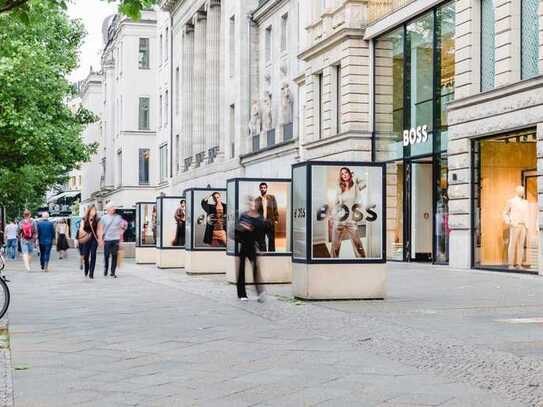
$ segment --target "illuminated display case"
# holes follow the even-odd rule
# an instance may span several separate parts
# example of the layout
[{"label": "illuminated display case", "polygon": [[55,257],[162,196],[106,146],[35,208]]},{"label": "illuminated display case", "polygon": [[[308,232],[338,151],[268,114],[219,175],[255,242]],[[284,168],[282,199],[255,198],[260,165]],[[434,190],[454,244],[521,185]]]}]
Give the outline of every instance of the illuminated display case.
[{"label": "illuminated display case", "polygon": [[185,238],[186,258],[185,270],[190,274],[225,274],[225,254],[227,242],[226,223],[227,214],[226,189],[222,188],[190,188],[185,191],[187,209]]},{"label": "illuminated display case", "polygon": [[180,268],[185,266],[185,250],[186,210],[186,201],[184,196],[159,196],[156,200],[156,240],[155,244],[156,250],[156,263],[159,268]]},{"label": "illuminated display case", "polygon": [[292,165],[292,210],[291,214],[292,232],[293,291],[296,297],[312,299],[384,298],[385,292],[386,274],[384,266],[386,261],[386,237],[385,230],[386,210],[384,198],[385,185],[384,165],[379,163],[311,161]]},{"label": "illuminated display case", "polygon": [[[227,220],[227,281],[235,284],[238,266],[239,246],[235,240],[235,230],[241,214],[252,209],[256,211],[264,220],[265,228],[260,235],[257,242],[260,272],[263,283],[287,283],[292,281],[291,242],[291,180],[282,178],[235,178],[227,181],[227,205],[229,209]],[[246,282],[253,283],[252,267],[246,266]]]},{"label": "illuminated display case", "polygon": [[136,263],[141,264],[154,264],[156,261],[156,251],[155,249],[157,237],[157,221],[156,202],[137,202],[136,205],[136,258]]}]

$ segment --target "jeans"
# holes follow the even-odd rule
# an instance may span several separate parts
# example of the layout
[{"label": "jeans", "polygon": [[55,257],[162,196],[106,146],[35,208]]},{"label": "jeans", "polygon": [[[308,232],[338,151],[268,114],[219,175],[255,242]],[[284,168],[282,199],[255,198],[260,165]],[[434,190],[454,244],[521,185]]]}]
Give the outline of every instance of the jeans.
[{"label": "jeans", "polygon": [[7,254],[9,258],[14,260],[16,259],[17,249],[17,239],[8,239],[7,242]]},{"label": "jeans", "polygon": [[39,245],[40,255],[40,260],[41,270],[45,269],[48,265],[50,257],[50,255],[52,247],[52,242],[48,244],[44,244],[40,243]]},{"label": "jeans", "polygon": [[96,239],[92,238],[85,244],[83,249],[84,261],[84,272],[85,276],[88,276],[93,279],[95,267],[96,261],[96,255],[98,244]]},{"label": "jeans", "polygon": [[27,240],[23,239],[20,241],[21,245],[21,250],[23,254],[32,254],[33,248],[33,243],[31,240]]},{"label": "jeans", "polygon": [[107,275],[109,267],[109,260],[110,254],[112,258],[111,265],[111,270],[110,275],[114,277],[117,264],[117,259],[119,247],[119,240],[113,240],[109,241],[104,241],[104,265],[105,263],[104,271],[104,275]]},{"label": "jeans", "polygon": [[247,258],[252,263],[253,273],[253,278],[257,294],[260,294],[262,291],[260,284],[260,275],[258,270],[257,261],[256,249],[254,244],[242,243],[240,249],[239,265],[239,269],[237,281],[237,290],[238,298],[242,298],[247,297],[246,289],[245,284],[245,263]]}]

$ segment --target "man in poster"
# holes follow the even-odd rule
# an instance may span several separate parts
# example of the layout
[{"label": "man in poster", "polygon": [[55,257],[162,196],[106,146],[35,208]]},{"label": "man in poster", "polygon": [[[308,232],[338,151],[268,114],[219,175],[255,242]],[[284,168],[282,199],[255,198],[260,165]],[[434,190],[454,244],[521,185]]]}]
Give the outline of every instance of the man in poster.
[{"label": "man in poster", "polygon": [[[265,232],[264,234],[260,236],[258,243],[258,247],[260,251],[269,252],[275,252],[275,225],[279,223],[279,215],[277,203],[275,196],[268,193],[268,187],[267,183],[263,182],[259,184],[260,196],[256,198],[255,202],[257,206],[259,215],[263,217],[266,225]],[[267,245],[265,244],[267,239]]]}]

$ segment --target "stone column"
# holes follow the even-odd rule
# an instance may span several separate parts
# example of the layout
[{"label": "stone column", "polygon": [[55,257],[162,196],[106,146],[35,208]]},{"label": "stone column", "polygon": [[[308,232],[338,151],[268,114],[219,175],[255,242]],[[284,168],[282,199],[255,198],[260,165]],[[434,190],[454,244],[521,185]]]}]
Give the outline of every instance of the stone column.
[{"label": "stone column", "polygon": [[182,161],[181,165],[185,168],[185,160],[193,156],[192,148],[193,142],[193,76],[194,54],[194,28],[192,24],[186,24],[183,34],[183,49],[182,72],[182,96],[180,101],[182,105],[182,156]]},{"label": "stone column", "polygon": [[208,0],[206,4],[207,18],[206,49],[206,89],[205,112],[205,149],[207,155],[209,150],[219,146],[220,122],[220,37],[221,13],[219,0]]},{"label": "stone column", "polygon": [[193,18],[194,30],[194,51],[193,78],[194,82],[193,109],[193,166],[198,166],[196,156],[205,152],[205,142],[204,138],[205,132],[205,123],[206,119],[205,114],[206,82],[206,14],[204,11],[198,10]]}]

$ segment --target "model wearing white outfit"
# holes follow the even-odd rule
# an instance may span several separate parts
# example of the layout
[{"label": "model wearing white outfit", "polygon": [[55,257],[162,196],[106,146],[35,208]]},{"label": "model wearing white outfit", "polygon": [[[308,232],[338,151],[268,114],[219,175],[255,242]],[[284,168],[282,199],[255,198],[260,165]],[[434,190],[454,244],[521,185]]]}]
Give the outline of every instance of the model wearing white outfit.
[{"label": "model wearing white outfit", "polygon": [[527,200],[523,199],[524,193],[524,188],[520,186],[516,188],[516,195],[508,201],[504,214],[504,218],[505,222],[509,227],[510,232],[508,250],[508,262],[510,269],[515,266],[520,267],[524,261],[526,236],[527,232],[529,208]]},{"label": "model wearing white outfit", "polygon": [[[366,253],[361,240],[357,224],[353,217],[352,209],[355,204],[360,204],[361,198],[360,192],[367,187],[361,180],[354,178],[353,186],[343,191],[339,186],[336,195],[334,213],[334,219],[332,247],[332,257],[336,258],[339,257],[341,245],[342,241],[346,238],[350,238],[354,251],[356,257],[366,257]],[[345,215],[342,206],[348,207],[349,213],[347,219],[342,221],[341,218]]]}]

